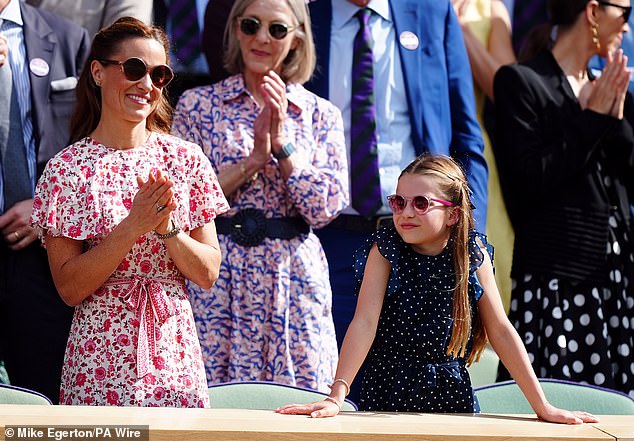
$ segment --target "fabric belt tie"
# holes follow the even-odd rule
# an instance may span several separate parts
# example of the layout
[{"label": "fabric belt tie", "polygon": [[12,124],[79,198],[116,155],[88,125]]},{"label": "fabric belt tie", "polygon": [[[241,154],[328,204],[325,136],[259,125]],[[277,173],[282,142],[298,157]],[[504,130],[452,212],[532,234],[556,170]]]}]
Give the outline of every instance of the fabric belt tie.
[{"label": "fabric belt tie", "polygon": [[150,372],[150,363],[156,355],[156,327],[162,326],[167,319],[175,315],[176,309],[163,287],[163,283],[183,284],[183,279],[178,277],[168,278],[152,278],[135,276],[130,279],[119,279],[106,282],[103,286],[129,285],[121,297],[127,307],[136,313],[139,324],[136,359],[137,373],[138,378],[142,378]]},{"label": "fabric belt tie", "polygon": [[410,396],[419,396],[422,392],[422,387],[436,387],[438,375],[453,378],[458,382],[462,382],[462,376],[460,372],[460,365],[458,361],[453,361],[451,362],[434,364],[432,363],[424,365],[420,370],[417,366],[415,369],[419,371],[415,376]]},{"label": "fabric belt tie", "polygon": [[459,364],[456,360],[452,362],[437,364],[428,364],[420,371],[419,376],[420,384],[424,384],[429,387],[436,387],[436,381],[439,371],[458,381],[462,381],[462,377],[460,373]]}]

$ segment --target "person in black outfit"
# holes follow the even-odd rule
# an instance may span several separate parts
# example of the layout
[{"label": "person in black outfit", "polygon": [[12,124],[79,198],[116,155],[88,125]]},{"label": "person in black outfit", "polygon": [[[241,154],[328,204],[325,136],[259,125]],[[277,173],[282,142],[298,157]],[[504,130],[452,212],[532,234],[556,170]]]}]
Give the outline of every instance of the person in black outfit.
[{"label": "person in black outfit", "polygon": [[[538,377],[568,379],[620,390],[634,397],[634,285],[631,217],[629,209],[634,181],[634,103],[627,91],[629,73],[626,68],[627,59],[618,48],[623,33],[628,31],[629,1],[559,0],[549,2],[550,23],[535,32],[530,40],[534,54],[529,61],[501,68],[493,81],[497,120],[494,147],[506,203],[516,235],[513,259],[513,285],[510,318],[524,340]],[[607,65],[598,79],[588,74],[587,63],[594,54],[607,57]],[[498,379],[508,379],[508,374],[501,368]]]}]

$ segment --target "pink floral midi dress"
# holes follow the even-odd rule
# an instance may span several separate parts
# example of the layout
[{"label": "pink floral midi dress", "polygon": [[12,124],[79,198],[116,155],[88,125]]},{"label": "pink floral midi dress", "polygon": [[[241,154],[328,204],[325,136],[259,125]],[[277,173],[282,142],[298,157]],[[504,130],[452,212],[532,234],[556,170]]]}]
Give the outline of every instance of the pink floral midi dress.
[{"label": "pink floral midi dress", "polygon": [[[164,243],[150,232],[139,237],[136,243],[105,284],[76,307],[65,355],[60,398],[60,404],[89,405],[196,407],[209,407],[209,401],[201,352],[184,278],[168,254]],[[86,249],[97,246],[128,214],[138,188],[136,176],[146,179],[150,170],[163,170],[174,182],[175,198],[179,207],[171,214],[185,232],[202,226],[229,209],[209,162],[199,147],[170,135],[153,133],[145,145],[126,150],[109,148],[88,137],[64,149],[49,162],[37,186],[32,221],[43,235],[62,236],[83,241]]]}]

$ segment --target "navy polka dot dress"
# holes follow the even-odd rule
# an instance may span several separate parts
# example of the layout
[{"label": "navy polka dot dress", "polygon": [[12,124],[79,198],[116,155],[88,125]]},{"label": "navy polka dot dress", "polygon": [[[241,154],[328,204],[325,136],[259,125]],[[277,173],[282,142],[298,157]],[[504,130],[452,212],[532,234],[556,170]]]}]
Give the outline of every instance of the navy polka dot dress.
[{"label": "navy polka dot dress", "polygon": [[[614,208],[610,214],[608,227],[607,260],[607,273],[604,283],[574,281],[549,275],[524,273],[514,277],[509,317],[525,344],[529,358],[538,377],[563,379],[618,390],[634,398],[634,290],[631,285],[634,280],[634,247],[630,237],[630,227],[628,222],[616,207],[620,205],[609,178],[604,178],[604,184]],[[501,364],[498,373],[498,381],[510,379],[510,374]],[[602,163],[597,163],[599,174]]]},{"label": "navy polka dot dress", "polygon": [[[392,267],[375,340],[366,360],[359,409],[366,411],[391,411],[471,413],[479,410],[475,404],[470,380],[465,364],[471,347],[471,340],[465,358],[454,358],[446,354],[453,324],[453,292],[455,284],[455,273],[449,247],[436,257],[419,254],[403,241],[393,227],[385,227],[374,234],[364,246],[356,252],[354,268],[357,294],[359,290],[369,251],[373,243],[377,244],[379,252],[390,262]],[[483,291],[475,275],[475,270],[481,265],[483,256],[475,238],[485,245],[492,259],[492,247],[487,243],[484,235],[472,231],[469,241],[471,266],[469,280],[469,293],[473,312]]]}]

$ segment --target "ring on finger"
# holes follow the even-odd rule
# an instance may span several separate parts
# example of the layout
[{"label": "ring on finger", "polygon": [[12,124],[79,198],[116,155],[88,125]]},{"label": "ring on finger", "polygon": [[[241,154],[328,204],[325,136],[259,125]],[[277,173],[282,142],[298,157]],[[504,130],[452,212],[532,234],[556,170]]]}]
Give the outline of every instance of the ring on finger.
[{"label": "ring on finger", "polygon": [[166,206],[158,203],[156,205],[156,209],[157,213],[161,211],[166,208]]},{"label": "ring on finger", "polygon": [[16,242],[20,240],[20,235],[18,231],[14,231],[13,233],[15,237],[15,240]]}]

